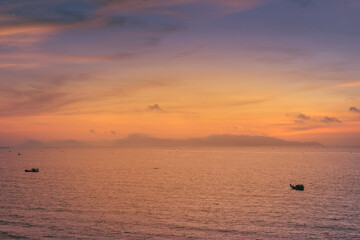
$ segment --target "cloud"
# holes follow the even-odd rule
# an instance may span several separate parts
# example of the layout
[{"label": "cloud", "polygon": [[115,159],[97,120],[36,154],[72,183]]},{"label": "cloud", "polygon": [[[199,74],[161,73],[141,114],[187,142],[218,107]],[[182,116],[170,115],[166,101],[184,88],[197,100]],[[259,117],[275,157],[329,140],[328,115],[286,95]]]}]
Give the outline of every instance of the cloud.
[{"label": "cloud", "polygon": [[42,114],[47,113],[54,112],[58,110],[64,106],[74,103],[80,100],[78,96],[72,96],[68,93],[60,90],[60,86],[64,83],[54,80],[56,81],[49,81],[40,85],[33,85],[31,84],[27,86],[12,86],[8,84],[4,85],[0,84],[0,99],[3,103],[0,107],[0,117],[5,116],[24,116]]},{"label": "cloud", "polygon": [[125,6],[126,3],[117,4],[110,1],[99,1],[115,11],[108,12],[100,11],[101,7],[93,1],[87,1],[79,2],[71,1],[18,1],[18,4],[13,4],[5,3],[0,10],[0,44],[14,44],[11,42],[23,42],[25,38],[29,42],[35,42],[44,39],[40,36],[45,36],[63,31],[74,29],[94,29],[104,27],[112,27],[116,26],[124,28],[134,29],[144,33],[150,32],[161,33],[167,33],[180,31],[184,30],[184,24],[174,21],[167,20],[159,21],[145,18],[141,15],[126,16],[122,14],[124,9],[116,8],[116,6]]},{"label": "cloud", "polygon": [[[126,98],[131,97],[133,94],[146,89],[156,89],[169,86],[171,84],[163,81],[139,81],[129,84],[113,84],[111,88],[103,87],[89,93],[88,84],[92,84],[98,80],[86,74],[81,74],[58,76],[41,75],[29,76],[26,80],[13,78],[14,72],[11,72],[9,77],[5,74],[0,80],[0,117],[12,117],[33,116],[55,114],[77,114],[106,112],[119,113],[124,113],[115,108],[110,107],[103,109],[92,107],[92,103],[105,101],[113,103],[124,102]],[[153,104],[154,111],[159,111],[160,107],[156,109]]]},{"label": "cloud", "polygon": [[90,132],[94,134],[96,134],[96,131],[93,129],[91,129]]},{"label": "cloud", "polygon": [[152,12],[156,11],[163,14],[166,9],[165,13],[169,14],[173,14],[174,16],[178,16],[194,14],[193,9],[196,9],[198,14],[204,14],[209,15],[210,11],[212,13],[217,9],[217,14],[224,14],[241,11],[248,10],[258,6],[267,1],[263,0],[195,0],[154,0],[150,1],[144,0],[124,0],[120,1],[116,0],[95,0],[97,3],[102,3],[102,7],[98,11],[103,14],[107,12],[107,14],[121,11],[122,12],[136,12],[143,11]]},{"label": "cloud", "polygon": [[0,21],[0,36],[19,35],[39,35],[46,34],[70,28],[84,27],[95,24],[90,17],[90,12],[86,12],[78,7],[72,7],[64,3],[64,1],[58,1],[55,3],[51,1],[18,1],[17,4],[13,4],[5,3],[0,12],[0,19],[4,19],[4,16],[13,16],[10,18],[6,18],[2,21]]},{"label": "cloud", "polygon": [[281,126],[287,126],[289,131],[305,131],[324,128],[334,127],[335,126],[330,124],[333,123],[342,123],[342,121],[337,118],[333,117],[325,116],[322,117],[318,116],[311,116],[301,113],[295,115],[296,119],[291,123],[285,124]]},{"label": "cloud", "polygon": [[17,69],[32,69],[37,67],[38,65],[34,63],[23,63],[25,64],[21,63],[0,63],[0,68],[8,68],[12,69],[10,68]]},{"label": "cloud", "polygon": [[325,116],[319,121],[326,123],[341,123],[343,122],[338,119],[333,117],[331,117]]},{"label": "cloud", "polygon": [[[101,0],[90,0],[81,2],[75,1],[35,1],[19,0],[17,4],[3,3],[0,13],[0,36],[21,35],[19,34],[34,35],[38,35],[51,33],[69,29],[84,28],[92,28],[114,26],[137,28],[146,31],[150,29],[160,32],[175,32],[183,29],[183,25],[173,19],[153,20],[140,12],[155,8],[164,8],[199,2],[195,0],[171,0],[167,1],[161,0],[146,1],[140,0],[125,0],[121,1]],[[253,6],[252,5],[260,0],[242,0],[235,2],[228,0],[221,3],[212,0],[209,4],[225,6],[230,9]],[[164,15],[164,11],[160,11],[156,12],[152,11],[152,15]],[[210,5],[202,0],[202,6]],[[139,12],[136,14],[126,14],[130,12]]]},{"label": "cloud", "polygon": [[[128,5],[133,5],[132,1],[75,1],[71,0],[61,1],[32,1],[20,0],[13,3],[10,1],[3,3],[0,9],[0,61],[0,68],[8,68],[12,66],[20,59],[29,62],[19,64],[19,67],[26,68],[38,60],[37,64],[57,61],[70,62],[84,62],[117,61],[127,59],[140,52],[141,48],[146,48],[158,44],[168,34],[185,31],[187,28],[186,22],[170,17],[161,17],[162,13],[157,13],[160,17],[151,16],[141,13],[128,14],[122,7]],[[83,31],[90,36],[99,32],[108,32],[114,36],[124,36],[120,39],[132,39],[133,42],[140,44],[133,51],[125,52],[120,51],[114,54],[104,54],[94,49],[93,53],[84,54],[76,45],[80,43],[78,38],[74,37],[77,34],[67,34],[75,29]],[[75,38],[75,42],[71,42],[73,51],[69,53],[58,51],[47,52],[49,48],[43,48],[39,45],[39,42],[51,43],[55,39],[54,35],[59,35],[62,33],[60,37],[69,38]],[[102,45],[114,41],[113,38],[102,38]],[[106,12],[99,11],[107,6],[115,11]],[[8,48],[13,50],[10,52],[3,52],[1,48]],[[145,6],[139,5],[142,10]],[[88,47],[92,44],[87,42]],[[158,4],[163,5],[164,2]],[[118,8],[115,6],[122,6]]]},{"label": "cloud", "polygon": [[[72,0],[61,0],[57,1],[37,0],[32,1],[20,0],[16,1],[5,1],[0,8],[0,46],[12,47],[15,51],[5,54],[0,49],[2,62],[0,68],[9,68],[12,60],[19,59],[35,60],[44,62],[53,61],[80,62],[115,61],[126,59],[135,52],[121,52],[113,55],[101,54],[91,54],[85,55],[76,49],[71,54],[56,52],[49,53],[37,51],[41,48],[39,42],[51,43],[53,36],[62,34],[64,38],[69,37],[68,33],[76,29],[83,30],[88,34],[110,31],[130,36],[134,39],[142,39],[144,49],[150,45],[157,45],[168,34],[182,32],[187,29],[189,15],[194,17],[191,21],[202,15],[221,15],[251,9],[261,4],[266,0],[226,0],[222,1],[212,0],[154,0],[150,1],[142,0],[86,0],[82,1]],[[180,53],[179,56],[185,56],[193,54],[197,50]],[[28,62],[18,66],[25,69],[34,62]],[[112,39],[103,38],[103,45]],[[76,46],[77,42],[70,44]],[[136,52],[141,49],[137,47]]]},{"label": "cloud", "polygon": [[252,104],[256,105],[257,104],[266,102],[271,101],[275,99],[274,97],[267,97],[269,98],[256,99],[250,100],[238,101],[230,102],[226,105],[231,106],[237,106],[250,105],[254,105]]},{"label": "cloud", "polygon": [[200,50],[200,48],[195,48],[197,49],[192,49],[179,52],[176,54],[175,54],[174,58],[176,58],[187,57],[195,54],[199,52]]},{"label": "cloud", "polygon": [[[293,120],[295,121],[293,122],[303,124],[309,122],[311,120],[315,120],[311,118],[313,117],[307,115],[303,113],[299,113],[294,116],[297,119]],[[291,114],[288,115],[293,117],[293,115]]]},{"label": "cloud", "polygon": [[163,111],[158,104],[156,104],[148,106],[148,110],[150,111],[154,111],[163,112]]},{"label": "cloud", "polygon": [[310,120],[311,118],[311,117],[306,115],[302,113],[300,113],[295,117],[302,120]]},{"label": "cloud", "polygon": [[[93,55],[78,55],[74,54],[54,53],[29,52],[23,53],[18,53],[8,53],[0,55],[0,60],[7,61],[7,62],[11,61],[22,60],[26,61],[30,60],[35,61],[39,61],[54,62],[58,61],[75,62],[84,63],[89,62],[112,61],[118,61],[127,59],[136,55],[132,53],[123,52],[111,55],[102,55],[97,56]],[[7,67],[23,67],[23,68],[27,67],[29,68],[33,66],[37,66],[37,64],[33,63],[20,64],[16,63],[8,63],[4,64],[0,64],[0,66]]]},{"label": "cloud", "polygon": [[357,113],[360,113],[360,109],[355,107],[351,107],[350,106],[349,111]]},{"label": "cloud", "polygon": [[360,81],[351,81],[353,82],[349,82],[335,85],[336,86],[331,86],[334,88],[350,87],[360,86]]},{"label": "cloud", "polygon": [[[309,123],[309,124],[312,123],[320,122],[327,123],[342,123],[342,121],[334,117],[330,117],[326,116],[322,117],[314,117],[301,113],[300,113],[295,116],[297,120],[294,120],[295,123],[302,123],[300,124]],[[303,126],[303,127],[300,128],[308,128]]]}]

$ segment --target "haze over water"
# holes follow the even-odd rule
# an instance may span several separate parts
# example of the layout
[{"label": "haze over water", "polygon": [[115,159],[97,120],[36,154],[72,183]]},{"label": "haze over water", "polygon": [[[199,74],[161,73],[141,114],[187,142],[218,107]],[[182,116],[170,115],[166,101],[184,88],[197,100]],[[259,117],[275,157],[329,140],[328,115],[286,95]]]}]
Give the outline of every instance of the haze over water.
[{"label": "haze over water", "polygon": [[[334,150],[319,148],[270,148],[249,147],[247,148],[189,148],[117,149],[113,148],[75,149],[14,149],[10,152],[5,149],[0,149],[0,239],[190,239],[360,239],[360,202],[359,198],[360,190],[360,151]],[[289,183],[305,185],[305,191],[290,190]],[[25,168],[39,167],[40,173],[24,173]]]}]

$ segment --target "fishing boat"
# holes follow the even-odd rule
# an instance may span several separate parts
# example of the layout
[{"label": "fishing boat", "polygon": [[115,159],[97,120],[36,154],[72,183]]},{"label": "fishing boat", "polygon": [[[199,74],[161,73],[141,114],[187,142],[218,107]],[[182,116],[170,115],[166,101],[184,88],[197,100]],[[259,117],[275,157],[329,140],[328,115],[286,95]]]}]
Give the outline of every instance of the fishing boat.
[{"label": "fishing boat", "polygon": [[304,185],[300,184],[293,186],[295,185],[290,184],[290,187],[295,190],[303,191],[304,189]]},{"label": "fishing boat", "polygon": [[30,169],[25,169],[25,172],[39,172],[39,168],[32,168]]}]

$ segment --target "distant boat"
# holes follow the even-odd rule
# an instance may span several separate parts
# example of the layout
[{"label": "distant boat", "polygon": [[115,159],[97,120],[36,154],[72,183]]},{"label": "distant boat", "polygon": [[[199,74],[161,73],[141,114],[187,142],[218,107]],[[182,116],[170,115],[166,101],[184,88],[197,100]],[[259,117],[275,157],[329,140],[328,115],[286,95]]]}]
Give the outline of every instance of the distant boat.
[{"label": "distant boat", "polygon": [[290,184],[290,187],[295,190],[303,191],[304,189],[304,185],[301,184],[297,185],[293,186],[295,185]]},{"label": "distant boat", "polygon": [[32,168],[30,169],[25,169],[25,172],[39,172],[39,168]]}]

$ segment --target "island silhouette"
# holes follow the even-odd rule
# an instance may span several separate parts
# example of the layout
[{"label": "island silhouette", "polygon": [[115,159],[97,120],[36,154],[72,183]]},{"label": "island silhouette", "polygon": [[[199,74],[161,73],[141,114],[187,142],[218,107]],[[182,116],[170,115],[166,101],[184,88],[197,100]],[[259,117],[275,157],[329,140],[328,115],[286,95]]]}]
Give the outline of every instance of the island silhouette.
[{"label": "island silhouette", "polygon": [[43,142],[31,139],[29,139],[17,146],[20,147],[30,148],[55,147],[65,147],[63,148],[72,147],[225,147],[248,146],[285,146],[318,147],[322,147],[322,144],[317,142],[309,142],[289,141],[278,138],[265,136],[236,135],[224,134],[211,135],[206,137],[190,138],[163,138],[153,137],[145,134],[135,133],[136,134],[131,134],[124,138],[111,141],[91,142],[72,140],[59,140],[47,142]]}]

